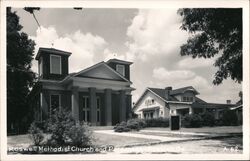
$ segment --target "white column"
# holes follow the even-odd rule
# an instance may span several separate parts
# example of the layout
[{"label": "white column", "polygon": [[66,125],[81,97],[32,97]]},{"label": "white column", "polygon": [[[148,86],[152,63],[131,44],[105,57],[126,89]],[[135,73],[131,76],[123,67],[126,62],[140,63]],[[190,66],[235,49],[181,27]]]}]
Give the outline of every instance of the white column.
[{"label": "white column", "polygon": [[72,114],[75,120],[78,121],[79,121],[79,97],[78,88],[76,87],[75,86],[72,90]]}]

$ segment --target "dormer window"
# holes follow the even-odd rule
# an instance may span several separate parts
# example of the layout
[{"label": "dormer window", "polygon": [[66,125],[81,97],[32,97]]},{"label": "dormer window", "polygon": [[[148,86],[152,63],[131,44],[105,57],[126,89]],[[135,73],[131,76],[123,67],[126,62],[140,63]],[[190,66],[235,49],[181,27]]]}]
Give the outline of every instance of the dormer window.
[{"label": "dormer window", "polygon": [[125,76],[125,66],[123,65],[116,65],[116,71],[123,76]]},{"label": "dormer window", "polygon": [[183,96],[183,102],[193,102],[193,100],[194,102],[193,97]]},{"label": "dormer window", "polygon": [[50,73],[53,74],[61,74],[61,56],[55,55],[50,55]]}]

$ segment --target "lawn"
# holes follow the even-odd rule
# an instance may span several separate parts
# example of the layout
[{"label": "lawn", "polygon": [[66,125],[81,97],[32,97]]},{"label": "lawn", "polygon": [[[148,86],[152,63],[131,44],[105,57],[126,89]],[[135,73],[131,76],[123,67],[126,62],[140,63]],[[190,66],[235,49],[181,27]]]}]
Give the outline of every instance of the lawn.
[{"label": "lawn", "polygon": [[94,139],[95,137],[94,144],[94,145],[98,145],[103,146],[101,145],[106,145],[121,146],[134,144],[141,143],[148,143],[158,141],[160,140],[150,139],[148,139],[132,137],[120,136],[112,135],[97,133],[93,133]]},{"label": "lawn", "polygon": [[[93,144],[98,146],[110,145],[117,146],[121,146],[133,144],[142,143],[146,143],[158,141],[159,140],[152,139],[148,139],[131,137],[127,137],[123,136],[123,137],[113,135],[94,133],[94,131],[92,136],[93,138]],[[27,147],[32,144],[32,142],[28,135],[28,134],[24,135],[20,135],[8,136],[7,143],[8,147]]]}]

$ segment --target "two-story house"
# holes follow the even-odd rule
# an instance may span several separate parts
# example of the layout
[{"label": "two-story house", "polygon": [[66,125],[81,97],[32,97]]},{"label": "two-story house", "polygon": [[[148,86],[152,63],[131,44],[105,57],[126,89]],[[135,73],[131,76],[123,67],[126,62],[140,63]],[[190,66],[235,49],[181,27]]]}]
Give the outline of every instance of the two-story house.
[{"label": "two-story house", "polygon": [[131,91],[135,89],[131,87],[132,82],[130,80],[130,68],[131,62],[115,59],[111,59],[106,62],[100,62],[78,72],[72,73],[69,74],[69,68],[68,59],[72,53],[52,48],[40,48],[35,58],[38,62],[39,70],[39,77],[38,81],[31,91],[30,97],[30,101],[36,112],[35,119],[42,120],[47,119],[54,110],[64,108],[72,112],[74,118],[79,121],[83,121],[91,123],[93,125],[114,125],[119,122],[124,121],[127,119],[131,110]]},{"label": "two-story house", "polygon": [[225,104],[212,103],[208,103],[201,99],[196,96],[200,93],[190,85],[186,87],[176,89],[172,89],[172,87],[166,87],[165,89],[157,88],[148,88],[144,91],[142,95],[137,101],[134,105],[133,110],[138,117],[138,118],[142,118],[146,119],[151,118],[157,118],[159,117],[168,118],[172,115],[179,115],[183,116],[187,114],[200,113],[207,111],[214,113],[216,119],[218,119],[221,111],[228,108],[236,106],[229,101]]}]

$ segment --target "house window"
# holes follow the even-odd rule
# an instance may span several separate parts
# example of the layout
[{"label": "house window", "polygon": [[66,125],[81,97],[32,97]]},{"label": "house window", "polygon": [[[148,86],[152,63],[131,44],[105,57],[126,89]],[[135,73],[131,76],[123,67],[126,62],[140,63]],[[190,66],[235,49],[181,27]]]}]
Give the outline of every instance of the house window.
[{"label": "house window", "polygon": [[89,101],[89,97],[87,96],[83,96],[83,100],[82,98],[83,102],[82,104],[83,114],[83,121],[88,122],[90,122],[90,110]]},{"label": "house window", "polygon": [[61,74],[61,56],[54,55],[50,55],[50,73],[53,74]]},{"label": "house window", "polygon": [[125,76],[125,66],[123,65],[116,65],[116,71],[122,75],[123,76]]},{"label": "house window", "polygon": [[193,102],[193,97],[191,97],[183,96],[183,102]]},{"label": "house window", "polygon": [[100,122],[100,108],[101,104],[99,103],[101,103],[100,98],[101,97],[97,97],[97,122]]},{"label": "house window", "polygon": [[54,110],[59,109],[60,105],[60,95],[58,94],[53,94],[51,95],[50,96],[50,112],[52,112],[53,114]]},{"label": "house window", "polygon": [[42,56],[40,59],[38,68],[39,72],[39,76],[41,76],[43,73],[43,61]]}]

